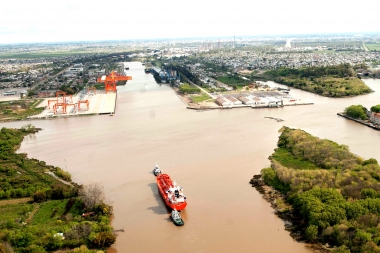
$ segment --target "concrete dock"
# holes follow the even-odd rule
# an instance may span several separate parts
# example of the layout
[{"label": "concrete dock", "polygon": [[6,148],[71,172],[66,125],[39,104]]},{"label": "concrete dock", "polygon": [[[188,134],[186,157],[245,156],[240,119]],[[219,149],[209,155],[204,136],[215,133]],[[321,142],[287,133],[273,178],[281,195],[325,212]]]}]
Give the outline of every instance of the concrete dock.
[{"label": "concrete dock", "polygon": [[[54,117],[77,116],[85,115],[102,114],[115,114],[116,105],[117,93],[111,92],[106,93],[103,91],[97,91],[97,94],[79,94],[72,97],[72,101],[70,98],[66,98],[68,104],[75,104],[71,106],[67,106],[66,113],[63,113],[63,108],[60,106],[58,109],[56,114],[54,114],[53,105],[56,103],[51,101],[57,98],[45,98],[43,102],[39,106],[45,107],[45,109],[42,113],[38,115],[32,116],[29,118],[45,118]],[[88,100],[89,104],[88,109],[86,104],[81,102],[80,108],[78,108],[78,101],[85,101]],[[50,100],[50,107],[49,109],[48,102]]]},{"label": "concrete dock", "polygon": [[104,98],[101,109],[99,110],[99,114],[113,114],[115,113],[116,101],[117,97],[117,93],[114,93],[110,92],[112,93],[107,93]]}]

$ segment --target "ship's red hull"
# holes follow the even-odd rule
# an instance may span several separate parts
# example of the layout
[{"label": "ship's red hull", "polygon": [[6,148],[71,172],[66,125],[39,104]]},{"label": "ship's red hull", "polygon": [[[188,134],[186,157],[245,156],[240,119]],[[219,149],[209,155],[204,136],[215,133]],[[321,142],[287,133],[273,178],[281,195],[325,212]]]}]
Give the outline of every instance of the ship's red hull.
[{"label": "ship's red hull", "polygon": [[175,209],[179,211],[185,209],[185,208],[187,205],[186,199],[182,202],[178,203],[174,203],[169,200],[167,192],[172,184],[172,180],[170,178],[167,174],[160,174],[156,177],[158,188],[158,189],[167,206],[169,206],[171,209]]}]

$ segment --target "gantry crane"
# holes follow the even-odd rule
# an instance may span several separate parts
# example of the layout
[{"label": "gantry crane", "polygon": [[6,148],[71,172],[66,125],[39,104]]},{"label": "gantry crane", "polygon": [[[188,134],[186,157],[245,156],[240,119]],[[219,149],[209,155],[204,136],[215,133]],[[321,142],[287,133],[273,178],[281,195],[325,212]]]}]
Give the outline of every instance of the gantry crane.
[{"label": "gantry crane", "polygon": [[81,107],[80,109],[81,104],[86,104],[87,108],[88,111],[89,109],[89,101],[87,100],[79,100],[78,103],[78,111],[81,109]]},{"label": "gantry crane", "polygon": [[[65,115],[67,112],[66,110],[67,106],[74,106],[74,112],[76,112],[76,106],[77,105],[73,104],[72,95],[66,93],[62,91],[56,91],[56,99],[54,100],[48,100],[48,107],[50,110],[50,105],[51,103],[55,103],[53,106],[54,115],[55,114],[57,114],[59,107],[62,107],[62,110]],[[70,101],[68,100],[68,96],[70,97]],[[60,96],[61,95],[63,96]]]},{"label": "gantry crane", "polygon": [[124,76],[114,71],[112,71],[109,75],[100,77],[97,80],[97,82],[104,82],[105,84],[105,89],[107,94],[109,90],[110,91],[114,91],[116,94],[116,82],[119,81],[126,80],[124,81],[132,80],[132,77],[130,76]]}]

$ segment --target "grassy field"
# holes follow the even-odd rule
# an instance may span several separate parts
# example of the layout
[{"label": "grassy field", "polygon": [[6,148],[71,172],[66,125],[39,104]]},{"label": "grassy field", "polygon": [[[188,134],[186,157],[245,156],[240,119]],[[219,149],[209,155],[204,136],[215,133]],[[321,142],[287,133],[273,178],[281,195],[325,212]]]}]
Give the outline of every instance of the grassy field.
[{"label": "grassy field", "polygon": [[249,80],[245,80],[234,76],[221,76],[223,77],[218,77],[217,80],[225,84],[232,86],[234,85],[239,86],[244,86],[250,83],[250,81]]},{"label": "grassy field", "polygon": [[42,107],[36,107],[41,103],[42,99],[33,99],[31,100],[20,100],[6,101],[0,102],[0,121],[15,120],[25,119],[29,116],[36,115],[42,112],[45,109]]},{"label": "grassy field", "polygon": [[286,167],[299,170],[300,169],[307,170],[309,170],[322,169],[320,168],[314,164],[308,161],[302,160],[301,158],[297,157],[296,157],[286,149],[284,148],[277,148],[274,153],[271,157],[282,165]]},{"label": "grassy field", "polygon": [[380,43],[374,43],[372,44],[365,44],[366,46],[369,50],[373,50],[380,51]]},{"label": "grassy field", "polygon": [[31,210],[33,205],[29,203],[23,203],[25,204],[20,204],[6,205],[0,206],[0,226],[5,223],[9,220],[14,220],[18,218],[24,219],[25,220],[27,216],[27,213]]},{"label": "grassy field", "polygon": [[203,93],[199,94],[201,95],[195,95],[191,96],[191,100],[195,103],[203,102],[204,101],[210,99],[210,98],[207,94]]},{"label": "grassy field", "polygon": [[65,200],[54,200],[42,203],[39,209],[32,219],[32,224],[36,225],[37,224],[42,224],[47,225],[51,223],[51,222],[56,223],[57,218],[61,217],[65,210],[65,207],[68,201],[68,199],[63,199]]}]

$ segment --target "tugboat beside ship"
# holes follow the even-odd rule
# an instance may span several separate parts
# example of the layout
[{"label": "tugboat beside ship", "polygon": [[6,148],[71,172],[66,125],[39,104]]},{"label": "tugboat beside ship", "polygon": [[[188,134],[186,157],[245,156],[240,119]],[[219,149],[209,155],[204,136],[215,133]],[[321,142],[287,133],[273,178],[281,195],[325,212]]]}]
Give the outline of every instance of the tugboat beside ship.
[{"label": "tugboat beside ship", "polygon": [[180,226],[185,225],[178,211],[184,210],[187,205],[186,197],[183,193],[183,188],[179,186],[176,182],[171,180],[170,176],[166,174],[165,175],[156,163],[155,169],[154,167],[153,173],[156,177],[157,184],[160,194],[164,200],[166,205],[172,209],[171,219],[175,225]]},{"label": "tugboat beside ship", "polygon": [[181,226],[185,224],[184,223],[178,211],[174,209],[173,211],[172,209],[171,218],[172,222],[177,226]]}]

